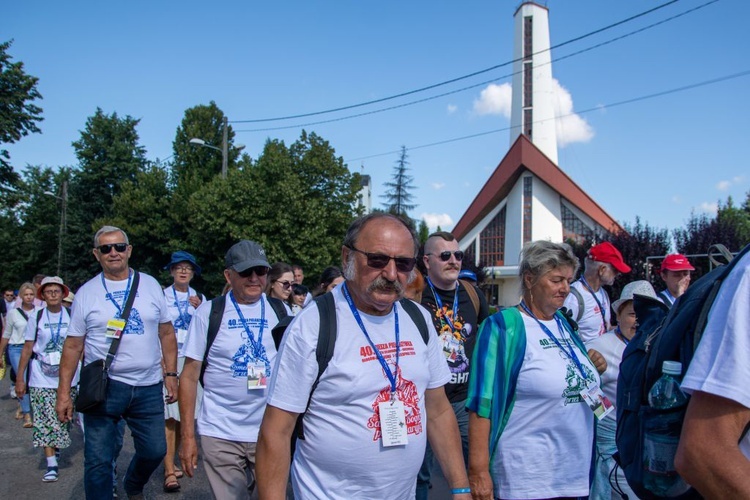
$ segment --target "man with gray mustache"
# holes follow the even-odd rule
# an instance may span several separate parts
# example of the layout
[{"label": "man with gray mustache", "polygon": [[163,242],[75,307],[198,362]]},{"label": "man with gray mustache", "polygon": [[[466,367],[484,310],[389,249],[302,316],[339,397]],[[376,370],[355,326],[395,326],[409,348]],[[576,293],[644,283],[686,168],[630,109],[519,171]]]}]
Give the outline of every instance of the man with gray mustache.
[{"label": "man with gray mustache", "polygon": [[[414,277],[418,242],[413,231],[402,219],[389,214],[377,213],[358,218],[348,229],[342,248],[342,263],[346,282],[332,291],[336,312],[337,336],[333,355],[317,385],[318,365],[316,351],[320,322],[317,301],[301,311],[287,329],[281,344],[270,384],[268,402],[260,432],[256,467],[260,499],[284,499],[290,464],[295,499],[327,498],[332,499],[368,498],[414,499],[416,480],[428,437],[456,499],[470,499],[456,418],[443,388],[451,377],[427,311],[419,308],[429,331],[427,343],[400,301],[406,286]],[[297,440],[293,461],[290,452],[290,441],[297,417],[306,410],[309,398],[310,403],[303,419],[305,440]]]}]

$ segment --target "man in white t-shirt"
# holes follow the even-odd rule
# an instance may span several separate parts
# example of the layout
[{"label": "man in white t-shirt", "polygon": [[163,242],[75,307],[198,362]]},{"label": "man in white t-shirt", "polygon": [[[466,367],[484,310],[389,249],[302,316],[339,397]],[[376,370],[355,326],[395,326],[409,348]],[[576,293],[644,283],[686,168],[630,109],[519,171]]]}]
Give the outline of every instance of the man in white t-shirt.
[{"label": "man in white t-shirt", "polygon": [[678,298],[685,293],[691,281],[691,272],[695,270],[685,255],[679,254],[670,254],[665,257],[661,264],[660,271],[660,276],[665,284],[666,288],[658,293],[658,298],[662,300],[667,306],[671,307]]},{"label": "man in white t-shirt", "polygon": [[579,333],[583,341],[587,342],[598,337],[611,329],[611,320],[610,299],[603,286],[613,284],[616,277],[621,273],[628,273],[632,270],[624,261],[620,252],[615,246],[608,242],[603,242],[592,247],[589,251],[584,262],[584,271],[580,278],[571,285],[569,294],[564,305],[571,313],[579,328]]},{"label": "man in white t-shirt", "polygon": [[182,353],[185,357],[185,363],[181,376],[179,399],[182,442],[180,456],[184,472],[190,477],[197,466],[198,450],[194,429],[197,386],[199,382],[203,383],[203,398],[197,421],[197,430],[201,437],[202,454],[208,480],[215,498],[249,498],[254,480],[255,452],[259,429],[266,403],[267,383],[276,354],[272,331],[279,321],[264,292],[270,267],[263,249],[257,242],[242,240],[231,247],[225,256],[225,278],[232,288],[226,296],[220,326],[208,350],[207,365],[201,381],[201,368],[207,349],[208,329],[213,301],[203,303],[196,311],[190,324]]},{"label": "man in white t-shirt", "polygon": [[[414,275],[418,242],[412,230],[400,219],[390,214],[374,213],[356,220],[348,229],[342,249],[345,283],[332,291],[337,325],[337,335],[333,355],[314,392],[304,419],[304,440],[298,440],[291,467],[294,496],[299,500],[311,498],[341,499],[364,498],[414,499],[416,480],[428,437],[456,499],[469,499],[470,495],[455,415],[443,388],[450,379],[450,373],[427,311],[419,308],[429,331],[427,344],[417,326],[398,301]],[[317,302],[301,311],[289,327],[282,341],[269,391],[269,398],[258,441],[258,483],[260,496],[266,500],[284,499],[290,464],[290,441],[297,417],[305,411],[318,371],[316,349],[320,325]]]},{"label": "man in white t-shirt", "polygon": [[[73,403],[70,396],[71,380],[83,352],[85,365],[106,358],[112,341],[119,336],[120,342],[109,370],[106,400],[84,414],[85,447],[84,486],[87,498],[110,499],[113,493],[112,482],[117,441],[120,435],[119,423],[123,418],[130,428],[135,447],[135,454],[124,478],[124,488],[129,497],[138,497],[154,471],[158,468],[166,453],[163,400],[173,404],[177,397],[177,342],[161,286],[153,277],[139,272],[140,283],[135,291],[131,285],[134,273],[128,264],[132,249],[125,232],[115,226],[104,226],[95,235],[93,253],[103,271],[83,285],[76,294],[70,313],[71,321],[63,348],[56,407],[59,419],[65,423],[73,418]],[[120,319],[130,293],[137,293],[126,323]],[[163,384],[166,388],[167,397],[163,397]]]},{"label": "man in white t-shirt", "polygon": [[685,419],[675,464],[682,477],[706,498],[750,498],[750,436],[747,432],[750,421],[750,364],[747,357],[750,352],[750,251],[737,263],[723,282],[709,313],[706,328],[682,383],[682,388],[692,394]]}]

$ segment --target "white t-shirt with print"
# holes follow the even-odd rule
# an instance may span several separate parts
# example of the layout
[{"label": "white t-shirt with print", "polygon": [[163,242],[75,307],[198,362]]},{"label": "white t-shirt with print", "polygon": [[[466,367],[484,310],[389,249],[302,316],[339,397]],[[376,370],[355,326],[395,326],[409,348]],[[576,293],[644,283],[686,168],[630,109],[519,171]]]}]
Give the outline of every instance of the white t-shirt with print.
[{"label": "white t-shirt with print", "polygon": [[[579,394],[588,381],[600,382],[597,372],[586,356],[570,340],[569,333],[565,333],[566,342],[572,345],[586,375],[586,382],[572,360],[544,333],[535,320],[523,314],[527,338],[525,355],[518,379],[514,406],[495,453],[491,471],[496,490],[495,495],[500,498],[528,499],[585,496],[589,494],[589,471],[591,464],[595,415]],[[556,321],[542,321],[560,342],[560,334]]]},{"label": "white t-shirt with print", "polygon": [[[583,300],[584,306],[584,311],[581,319],[577,321],[581,338],[586,343],[602,335],[610,329],[611,321],[610,299],[606,291],[602,286],[595,294],[599,302],[598,304],[589,290],[579,280],[571,284],[571,289],[574,288],[579,292]],[[579,302],[572,290],[565,301],[564,306],[572,312],[572,317],[575,321],[579,314]],[[605,319],[603,322],[600,305],[604,308],[604,313]]]},{"label": "white t-shirt with print", "polygon": [[182,356],[182,350],[184,342],[183,334],[186,336],[189,325],[196,309],[189,303],[189,296],[199,296],[205,303],[205,297],[197,293],[194,289],[189,287],[188,292],[182,292],[175,289],[174,286],[169,286],[163,289],[170,318],[174,327],[178,345],[179,355]]},{"label": "white t-shirt with print", "polygon": [[[744,256],[735,266],[722,284],[709,313],[706,328],[682,383],[682,388],[689,392],[700,391],[729,399],[750,409],[750,364],[747,358],[750,351],[750,254]],[[750,460],[750,434],[746,434],[740,444],[740,448],[745,456]]]},{"label": "white t-shirt with print", "polygon": [[[613,404],[616,402],[617,392],[617,385],[623,353],[625,349],[626,345],[613,330],[585,344],[586,347],[597,351],[603,356],[607,363],[607,368],[605,372],[600,374],[602,387],[602,391]],[[611,418],[616,419],[616,412],[610,412],[606,418]]]},{"label": "white t-shirt with print", "polygon": [[[140,282],[128,322],[109,372],[109,378],[134,386],[149,386],[162,381],[161,346],[158,334],[159,324],[171,322],[162,289],[158,282],[149,275],[140,272]],[[108,321],[118,316],[118,308],[113,301],[123,308],[126,300],[126,290],[129,280],[114,281],[105,279],[106,290],[102,283],[101,273],[83,285],[76,294],[71,310],[71,322],[68,335],[74,337],[85,336],[84,364],[87,364],[95,360],[105,358],[113,340],[105,336]],[[111,296],[112,300],[107,299],[107,291]]]},{"label": "white t-shirt with print", "polygon": [[[337,323],[337,338],[333,356],[316,389],[309,409],[304,419],[305,441],[298,440],[292,467],[292,481],[295,497],[301,499],[338,499],[365,498],[414,499],[416,476],[424,456],[426,440],[425,390],[445,386],[451,376],[438,344],[438,338],[426,309],[421,310],[430,332],[429,345],[425,344],[418,330],[407,313],[397,304],[400,335],[400,349],[397,393],[405,408],[408,445],[383,448],[377,404],[390,399],[390,383],[372,348],[357,323],[342,293],[342,287],[336,287],[332,292],[335,300]],[[319,329],[319,314],[316,304],[302,309],[288,328],[283,340],[269,392],[269,404],[292,413],[301,413],[305,410],[318,369],[316,351]],[[385,316],[360,315],[370,337],[393,371],[395,362],[395,316],[393,311]]]},{"label": "white t-shirt with print", "polygon": [[[260,361],[252,343],[258,341],[260,334],[260,326],[263,325],[261,342],[271,370],[277,353],[271,330],[279,322],[264,293],[260,300],[251,305],[237,303],[252,335],[251,342],[229,295],[227,295],[221,325],[208,353],[208,365],[204,374],[203,400],[197,422],[198,434],[238,442],[257,442],[259,429],[265,408],[268,389],[248,389],[248,366]],[[183,351],[185,357],[202,362],[206,347],[211,302],[207,301],[200,305],[192,319]]]},{"label": "white t-shirt with print", "polygon": [[[30,362],[29,375],[29,387],[57,389],[59,380],[59,366],[64,342],[67,335],[70,319],[67,309],[63,307],[60,312],[56,313],[49,312],[46,308],[41,311],[41,316],[37,325],[38,310],[30,315],[25,332],[25,341],[34,341],[32,351],[35,356]],[[71,382],[71,387],[78,384],[79,369],[77,369]]]}]

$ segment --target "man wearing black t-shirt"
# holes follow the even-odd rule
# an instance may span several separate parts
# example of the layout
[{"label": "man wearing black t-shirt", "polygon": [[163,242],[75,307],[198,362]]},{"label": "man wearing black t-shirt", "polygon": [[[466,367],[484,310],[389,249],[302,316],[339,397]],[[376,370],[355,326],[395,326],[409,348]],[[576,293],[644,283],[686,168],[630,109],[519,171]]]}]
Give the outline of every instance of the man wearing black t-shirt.
[{"label": "man wearing black t-shirt", "polygon": [[[452,376],[451,381],[445,387],[448,398],[452,405],[457,419],[462,440],[464,459],[468,464],[468,414],[465,407],[470,364],[479,324],[488,316],[488,305],[483,295],[470,283],[458,279],[464,254],[459,248],[458,242],[450,232],[439,231],[430,235],[425,243],[424,264],[427,270],[427,277],[421,303],[430,312],[440,339],[440,345],[450,369]],[[430,482],[432,459],[432,452],[429,445],[417,481],[416,500],[427,499]]]}]

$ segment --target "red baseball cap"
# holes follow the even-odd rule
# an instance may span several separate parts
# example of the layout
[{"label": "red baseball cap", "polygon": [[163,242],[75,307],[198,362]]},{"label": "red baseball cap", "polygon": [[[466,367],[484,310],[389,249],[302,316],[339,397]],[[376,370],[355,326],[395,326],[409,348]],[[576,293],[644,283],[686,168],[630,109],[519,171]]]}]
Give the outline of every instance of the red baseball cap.
[{"label": "red baseball cap", "polygon": [[671,254],[666,256],[661,265],[661,271],[667,270],[672,271],[681,271],[686,270],[691,271],[696,270],[690,263],[686,256],[679,254]]},{"label": "red baseball cap", "polygon": [[631,271],[631,267],[626,264],[619,250],[615,246],[608,242],[604,242],[594,246],[589,250],[588,257],[595,261],[607,263],[611,264],[615,269],[621,273],[628,273]]}]

